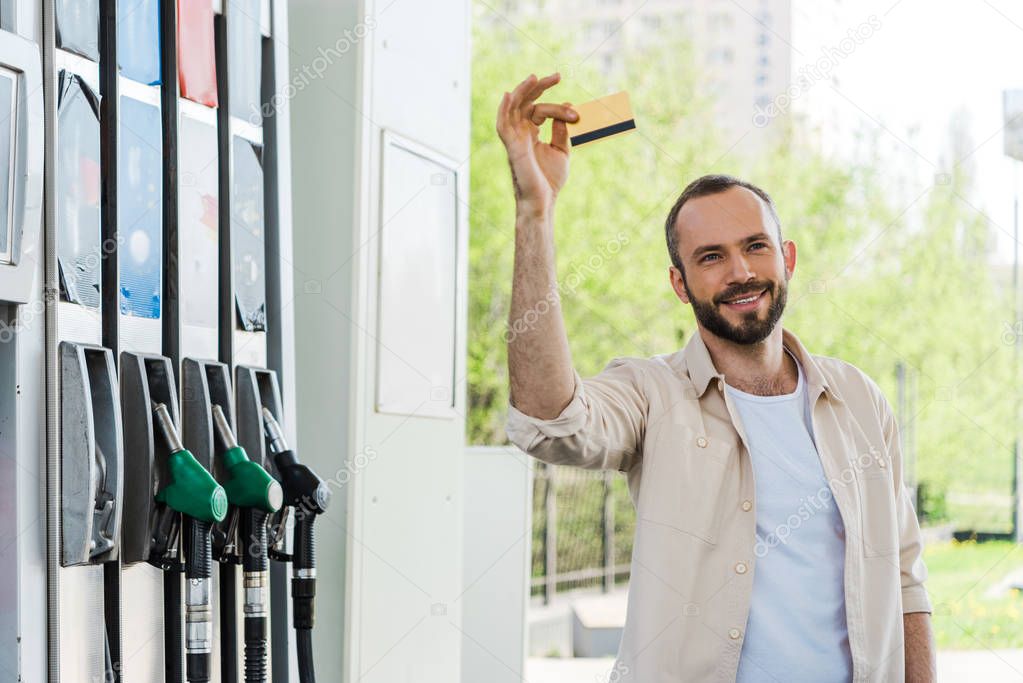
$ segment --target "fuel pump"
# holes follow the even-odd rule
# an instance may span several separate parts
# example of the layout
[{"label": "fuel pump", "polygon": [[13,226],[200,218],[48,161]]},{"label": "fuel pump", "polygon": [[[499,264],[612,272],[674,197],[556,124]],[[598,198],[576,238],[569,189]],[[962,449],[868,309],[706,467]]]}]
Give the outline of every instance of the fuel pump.
[{"label": "fuel pump", "polygon": [[[213,458],[242,473],[266,462],[261,451],[251,467],[234,461],[215,427],[209,400],[218,403],[231,426],[231,372],[239,361],[267,367],[267,336],[291,334],[292,318],[265,319],[292,273],[274,245],[290,245],[288,176],[278,179],[275,160],[288,158],[287,117],[260,121],[264,94],[277,92],[267,74],[287,72],[283,42],[270,39],[271,23],[286,16],[285,0],[158,2],[0,1],[0,112],[0,215],[0,331],[17,341],[0,346],[0,451],[15,454],[11,511],[1,528],[18,534],[18,554],[0,553],[0,576],[12,578],[0,591],[0,631],[16,636],[0,649],[0,668],[26,680],[115,680],[162,683],[193,681],[221,680],[219,622],[242,623],[242,616],[258,616],[261,591],[236,583],[238,618],[213,617],[220,572],[211,573],[213,526],[225,521],[224,508],[246,504],[232,486],[218,487]],[[259,534],[261,517],[282,503],[280,484],[272,479],[238,522],[243,535]],[[199,365],[209,386],[185,382],[188,358],[218,358],[227,363],[226,382],[219,382],[217,366]],[[46,544],[23,532],[45,508]],[[228,328],[238,297],[244,335],[235,338]],[[292,647],[290,628],[285,637],[266,635],[264,646]],[[274,667],[295,666],[287,658],[264,655]],[[222,284],[222,270],[236,274],[238,287]],[[237,543],[238,563],[258,569]],[[239,348],[222,349],[227,338],[244,340]],[[216,291],[230,291],[231,303],[223,307]],[[275,628],[268,613],[258,631]],[[292,351],[274,351],[287,365]],[[232,652],[241,663],[241,637]]]},{"label": "fuel pump", "polygon": [[211,680],[210,654],[213,640],[210,592],[210,581],[212,574],[211,528],[213,523],[223,520],[226,515],[228,502],[226,492],[182,444],[178,433],[168,413],[166,404],[155,404],[151,406],[170,453],[168,462],[172,483],[157,493],[156,500],[184,515],[184,544],[186,584],[185,605],[186,634],[185,639],[187,680],[205,683]]},{"label": "fuel pump", "polygon": [[[17,671],[27,678],[40,675],[45,662],[40,658],[33,659],[30,642],[44,642],[49,624],[38,618],[42,610],[25,596],[46,593],[47,607],[59,599],[61,573],[82,573],[82,568],[64,569],[64,538],[60,536],[63,512],[57,484],[60,476],[60,442],[57,417],[44,415],[47,402],[57,401],[50,363],[56,357],[43,325],[26,323],[46,307],[41,298],[39,269],[42,253],[43,139],[43,94],[39,45],[32,31],[8,21],[0,23],[0,109],[10,112],[0,122],[0,145],[12,152],[10,165],[3,169],[13,181],[0,187],[0,205],[14,209],[0,221],[0,328],[4,333],[0,349],[0,423],[6,427],[0,433],[0,448],[9,467],[4,476],[4,513],[0,518],[0,536],[8,540],[0,554],[0,576],[6,577],[0,586],[0,632],[9,634],[0,646],[0,670]],[[41,546],[40,539],[23,532],[44,510],[47,538],[46,571],[25,572],[27,549]],[[104,473],[92,490],[106,497],[114,478],[109,466],[112,454],[103,450]],[[109,526],[110,517],[104,514],[111,537],[117,543],[117,531]],[[114,516],[119,516],[120,501],[114,496]],[[88,567],[84,573],[102,573],[103,569]],[[14,8],[8,3],[2,7],[9,17]],[[83,506],[81,520],[93,515]],[[86,548],[80,548],[76,556],[84,557]],[[24,429],[19,425],[35,425],[35,429]],[[100,459],[94,451],[93,462],[99,464]],[[45,354],[34,351],[45,347]],[[48,382],[37,381],[45,375]]]},{"label": "fuel pump", "polygon": [[[103,231],[102,174],[107,162],[101,152],[99,56],[69,42],[55,44],[44,34],[42,81],[47,107],[33,113],[33,118],[44,115],[43,134],[48,162],[44,166],[43,250],[18,258],[28,272],[43,258],[41,301],[45,308],[45,405],[47,464],[47,655],[49,675],[101,678],[120,660],[121,616],[119,601],[119,559],[116,545],[94,562],[79,567],[87,556],[72,561],[69,545],[82,546],[97,521],[94,494],[107,493],[115,473],[112,422],[121,405],[117,400],[116,341],[103,333],[103,321],[110,318],[111,289],[101,276],[110,270],[110,260],[102,258]],[[105,420],[94,411],[99,367],[105,364],[114,377],[103,390],[114,394],[113,401],[106,401]],[[97,655],[83,662],[60,657],[60,645],[73,637],[81,650]],[[12,127],[26,120],[25,111],[6,116]],[[23,81],[9,92],[18,98],[27,84]],[[104,348],[110,350],[110,361],[99,361]],[[8,177],[17,178],[22,171],[11,168]],[[104,660],[108,647],[111,652],[110,667]],[[91,422],[93,434],[81,429]],[[4,193],[16,199],[5,184]],[[100,439],[98,449],[88,443]]]},{"label": "fuel pump", "polygon": [[[296,453],[288,447],[281,429],[272,412],[264,406],[262,412],[265,434],[284,493],[284,504],[292,509],[295,516],[293,546],[293,556],[277,555],[276,559],[292,561],[292,587],[293,613],[300,683],[316,683],[312,647],[312,629],[314,625],[314,606],[316,575],[313,525],[317,516],[327,510],[330,498],[330,487],[310,469],[299,461]],[[283,528],[278,528],[277,533],[283,533]]]},{"label": "fuel pump", "polygon": [[[224,459],[217,456],[218,446],[217,427],[214,420],[214,406],[229,422],[233,414],[231,375],[226,365],[215,361],[185,357],[181,364],[182,384],[183,441],[196,457],[213,475],[218,482],[225,482],[230,479],[224,469]],[[239,508],[229,504],[225,517],[212,526],[212,558],[217,568],[213,584],[214,592],[217,596],[217,618],[215,623],[212,659],[217,680],[223,683],[236,682],[240,666],[238,654],[237,633],[235,564],[242,563],[238,555],[237,528],[239,521]]]},{"label": "fuel pump", "polygon": [[244,449],[239,446],[227,418],[219,405],[213,405],[212,414],[222,450],[218,452],[229,502],[239,508],[241,520],[240,533],[243,559],[245,679],[246,683],[265,683],[267,679],[268,570],[266,520],[269,515],[279,510],[283,501],[283,492],[280,484],[258,464],[249,459]]}]

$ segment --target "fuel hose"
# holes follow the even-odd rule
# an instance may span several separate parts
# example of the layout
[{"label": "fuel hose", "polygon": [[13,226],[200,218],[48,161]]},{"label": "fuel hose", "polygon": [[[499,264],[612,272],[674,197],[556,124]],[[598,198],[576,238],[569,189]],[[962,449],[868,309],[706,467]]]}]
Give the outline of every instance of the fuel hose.
[{"label": "fuel hose", "polygon": [[156,500],[183,515],[183,540],[185,559],[185,635],[186,677],[189,682],[205,683],[211,680],[210,656],[212,649],[212,610],[210,600],[210,580],[212,573],[212,553],[210,532],[213,523],[225,519],[228,502],[226,492],[183,445],[165,404],[153,404],[154,415],[170,451],[168,461],[171,483],[157,493]]},{"label": "fuel hose", "polygon": [[264,407],[262,413],[265,434],[284,493],[284,504],[293,508],[295,516],[292,565],[293,620],[296,631],[297,657],[300,683],[315,683],[312,637],[314,622],[314,603],[316,584],[315,541],[313,528],[316,517],[326,511],[330,498],[330,487],[310,469],[299,461],[296,452],[288,448],[280,426],[269,409]]}]

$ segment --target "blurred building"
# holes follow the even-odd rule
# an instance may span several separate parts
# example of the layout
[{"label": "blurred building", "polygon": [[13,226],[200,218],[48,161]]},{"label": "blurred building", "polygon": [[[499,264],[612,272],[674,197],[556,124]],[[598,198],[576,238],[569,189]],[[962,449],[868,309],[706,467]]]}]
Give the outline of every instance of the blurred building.
[{"label": "blurred building", "polygon": [[739,141],[745,152],[754,153],[779,134],[788,122],[795,124],[795,133],[828,154],[849,154],[857,119],[854,106],[837,93],[842,63],[875,28],[866,16],[858,17],[842,0],[507,0],[489,5],[513,24],[518,19],[542,17],[557,25],[577,27],[580,57],[611,75],[630,51],[680,32],[692,41],[697,62],[691,66],[706,74],[706,86],[716,98],[717,115],[726,140]]}]

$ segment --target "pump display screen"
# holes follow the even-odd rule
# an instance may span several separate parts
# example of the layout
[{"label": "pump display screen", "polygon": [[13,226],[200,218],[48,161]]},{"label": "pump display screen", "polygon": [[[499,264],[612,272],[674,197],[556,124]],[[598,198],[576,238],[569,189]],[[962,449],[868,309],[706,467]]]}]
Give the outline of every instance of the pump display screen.
[{"label": "pump display screen", "polygon": [[99,0],[55,0],[56,46],[60,48],[80,55],[97,62],[99,58],[98,36],[99,32]]},{"label": "pump display screen", "polygon": [[123,75],[137,82],[151,85],[160,84],[160,63],[159,4],[158,0],[118,0],[117,11],[117,61]]},{"label": "pump display screen", "polygon": [[77,75],[61,70],[58,80],[57,132],[57,190],[56,194],[57,252],[62,300],[99,310],[101,301],[100,266],[103,254],[101,249],[100,196],[101,179],[99,101],[92,89]]},{"label": "pump display screen", "polygon": [[211,107],[216,107],[218,103],[215,63],[214,14],[210,0],[189,0],[178,5],[178,73],[181,96]]},{"label": "pump display screen", "polygon": [[230,92],[229,103],[230,115],[257,126],[262,125],[261,100],[261,56],[262,38],[260,22],[261,12],[261,0],[232,0],[226,7],[228,14],[228,80],[230,84]]},{"label": "pump display screen", "polygon": [[15,192],[14,177],[17,123],[18,74],[0,66],[0,262],[12,263],[12,242],[11,235],[14,228],[14,206]]},{"label": "pump display screen", "polygon": [[249,331],[261,331],[266,329],[265,254],[263,188],[263,173],[259,148],[243,138],[234,135],[232,139],[233,169],[231,187],[231,243],[233,275],[236,304],[240,328]]},{"label": "pump display screen", "polygon": [[218,300],[215,294],[219,286],[218,279],[219,204],[218,199],[218,138],[215,126],[183,115],[180,120],[179,139],[179,259],[181,320],[185,324],[215,329],[218,323]]},{"label": "pump display screen", "polygon": [[160,317],[161,300],[162,236],[162,134],[160,110],[155,106],[127,97],[120,99],[120,136],[118,152],[118,258],[120,281],[119,305],[121,314],[154,319]]}]

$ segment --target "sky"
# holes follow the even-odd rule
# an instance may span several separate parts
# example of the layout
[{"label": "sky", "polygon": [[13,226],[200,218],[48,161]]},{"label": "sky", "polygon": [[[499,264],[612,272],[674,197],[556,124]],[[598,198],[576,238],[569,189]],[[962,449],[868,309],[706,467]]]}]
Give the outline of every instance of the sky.
[{"label": "sky", "polygon": [[971,138],[970,151],[957,160],[970,165],[974,172],[974,207],[985,214],[992,224],[999,243],[992,260],[1003,264],[1012,262],[1013,190],[1019,187],[1021,161],[1012,161],[1003,155],[1003,89],[1023,87],[1023,3],[1000,0],[870,0],[847,4],[851,16],[876,14],[881,26],[840,67],[840,90],[863,111],[856,114],[869,125],[883,125],[882,139],[907,160],[907,166],[915,166],[921,190],[935,173],[948,173],[951,160],[940,160],[953,121],[963,125]]}]

